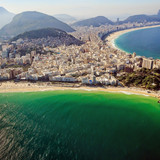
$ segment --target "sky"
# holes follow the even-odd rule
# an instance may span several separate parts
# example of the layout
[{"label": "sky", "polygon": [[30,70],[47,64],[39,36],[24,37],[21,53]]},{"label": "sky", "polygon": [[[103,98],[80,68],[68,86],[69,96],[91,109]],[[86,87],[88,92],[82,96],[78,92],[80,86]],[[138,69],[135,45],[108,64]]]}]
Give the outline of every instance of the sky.
[{"label": "sky", "polygon": [[112,19],[117,17],[124,18],[130,15],[141,14],[156,14],[160,8],[160,0],[77,0],[79,1],[73,0],[0,0],[0,6],[1,6],[5,8],[11,12],[16,13],[16,14],[25,11],[38,11],[49,14],[49,15],[62,14],[68,14],[76,17],[83,18],[87,18],[95,16],[105,16]]}]

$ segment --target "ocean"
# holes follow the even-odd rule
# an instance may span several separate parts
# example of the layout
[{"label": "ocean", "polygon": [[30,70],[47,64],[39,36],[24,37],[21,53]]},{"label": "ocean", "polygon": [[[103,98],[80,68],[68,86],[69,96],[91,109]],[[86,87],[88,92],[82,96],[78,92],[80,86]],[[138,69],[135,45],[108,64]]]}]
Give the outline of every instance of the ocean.
[{"label": "ocean", "polygon": [[155,59],[160,59],[160,27],[155,27],[157,28],[151,28],[138,30],[126,33],[118,37],[115,41],[115,45],[122,50],[127,52],[130,53],[136,52],[139,56],[151,57]]},{"label": "ocean", "polygon": [[57,91],[18,93],[6,93],[0,94],[0,159],[3,160],[82,160],[151,160],[160,159],[160,104],[156,103],[159,101],[155,98],[137,95],[129,95],[120,93],[116,93],[80,91]]}]

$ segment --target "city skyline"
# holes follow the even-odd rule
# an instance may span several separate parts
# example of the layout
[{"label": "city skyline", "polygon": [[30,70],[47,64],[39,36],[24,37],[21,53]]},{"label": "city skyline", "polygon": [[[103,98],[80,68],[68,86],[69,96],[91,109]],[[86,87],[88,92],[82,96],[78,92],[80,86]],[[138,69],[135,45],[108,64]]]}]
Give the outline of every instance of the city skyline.
[{"label": "city skyline", "polygon": [[72,0],[68,0],[66,3],[66,0],[53,0],[55,1],[47,0],[34,0],[34,2],[30,0],[22,0],[24,1],[16,0],[0,0],[0,6],[1,6],[14,13],[17,14],[24,11],[37,11],[45,13],[50,15],[61,14],[69,14],[69,15],[81,18],[85,18],[102,15],[111,18],[115,18],[119,16],[121,18],[125,18],[130,15],[137,14],[154,14],[159,10],[160,2],[157,0],[153,0],[152,2],[148,0],[144,0],[140,1],[136,0],[137,1],[127,0],[120,0],[122,1],[115,0],[114,2],[110,0],[92,0],[94,1],[88,0],[87,1],[81,0],[77,2],[76,2]]}]

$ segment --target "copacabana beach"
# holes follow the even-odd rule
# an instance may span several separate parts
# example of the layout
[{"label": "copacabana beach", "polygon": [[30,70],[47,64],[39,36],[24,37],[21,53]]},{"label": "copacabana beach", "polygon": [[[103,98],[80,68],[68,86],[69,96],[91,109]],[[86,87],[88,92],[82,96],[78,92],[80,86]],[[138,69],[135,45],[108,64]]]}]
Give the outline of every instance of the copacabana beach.
[{"label": "copacabana beach", "polygon": [[25,92],[36,92],[45,91],[66,90],[82,90],[90,92],[94,91],[111,92],[117,92],[125,94],[132,94],[148,96],[159,98],[160,96],[160,92],[144,90],[139,88],[135,88],[119,87],[108,87],[104,88],[100,87],[90,87],[84,86],[80,87],[76,87],[70,86],[72,87],[64,87],[53,85],[48,85],[48,83],[43,83],[39,84],[37,83],[21,82],[17,83],[13,82],[4,82],[0,84],[0,93]]}]

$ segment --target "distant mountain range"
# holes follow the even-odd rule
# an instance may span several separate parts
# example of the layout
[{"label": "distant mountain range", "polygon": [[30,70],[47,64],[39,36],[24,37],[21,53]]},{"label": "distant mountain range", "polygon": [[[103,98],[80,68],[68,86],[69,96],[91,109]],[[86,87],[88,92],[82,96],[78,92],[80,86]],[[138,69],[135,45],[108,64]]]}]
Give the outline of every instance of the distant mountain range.
[{"label": "distant mountain range", "polygon": [[[64,14],[55,15],[58,19],[55,18],[46,14],[34,11],[23,12],[14,16],[14,14],[9,12],[5,9],[2,7],[0,7],[0,27],[4,25],[6,25],[4,27],[0,29],[0,38],[13,37],[25,32],[35,30],[47,28],[56,28],[67,32],[71,32],[75,31],[72,27],[65,23],[64,22],[70,23],[72,20],[72,22],[76,20],[74,17]],[[88,26],[98,27],[102,25],[113,25],[118,23],[114,22],[103,16],[99,16],[97,17],[91,18],[73,23],[72,26]],[[157,15],[136,15],[128,17],[126,20],[118,22],[121,24],[131,22],[131,23],[135,22],[139,23],[150,22],[160,22],[160,9]]]},{"label": "distant mountain range", "polygon": [[55,28],[63,30],[67,32],[71,32],[75,31],[68,25],[60,21],[53,17],[39,12],[33,11],[27,11],[29,12],[24,12],[16,15],[11,22],[3,27],[0,31],[0,36],[15,36],[19,34],[23,33],[27,31],[35,30],[45,28]]},{"label": "distant mountain range", "polygon": [[74,17],[66,14],[58,14],[54,15],[54,17],[61,21],[66,23],[69,24],[76,22],[78,20]]},{"label": "distant mountain range", "polygon": [[153,22],[158,21],[159,22],[160,21],[160,17],[156,16],[158,15],[154,16],[142,15],[133,15],[135,16],[131,16],[126,19],[127,20],[122,21],[122,23],[126,23],[130,22],[131,23],[135,22],[140,23],[149,22]]},{"label": "distant mountain range", "polygon": [[[118,23],[114,22],[113,22],[107,18],[102,16],[98,16],[98,17],[88,19],[76,22],[71,25],[74,26],[86,26],[90,27],[88,26],[98,27],[102,25],[111,24],[111,25],[116,24]],[[126,20],[122,21],[120,21],[120,24],[131,22],[130,23],[138,22],[136,23],[152,22],[160,22],[160,9],[157,15],[149,16],[151,15],[136,15],[128,17]]]},{"label": "distant mountain range", "polygon": [[40,43],[41,40],[39,40],[39,39],[44,39],[42,40],[42,43],[43,41],[47,41],[48,38],[52,38],[52,40],[50,40],[50,43],[52,43],[53,41],[54,45],[58,46],[58,45],[71,45],[71,44],[74,44],[74,45],[82,45],[84,43],[71,35],[67,34],[66,32],[58,29],[55,29],[55,28],[45,28],[45,29],[33,30],[33,31],[29,31],[22,34],[21,34],[13,38],[13,39],[10,40],[10,41],[16,41],[16,40],[20,39],[20,38],[24,40],[26,39],[30,41],[30,40],[35,40],[38,39],[38,43]]},{"label": "distant mountain range", "polygon": [[11,21],[15,15],[15,14],[12,13],[6,10],[5,8],[1,7],[0,8],[0,28],[1,28],[7,24],[11,22]]},{"label": "distant mountain range", "polygon": [[102,25],[110,24],[114,24],[112,21],[107,18],[103,16],[99,16],[97,17],[88,19],[80,21],[77,22],[72,24],[74,26],[87,26],[90,27],[88,26],[98,27]]}]

